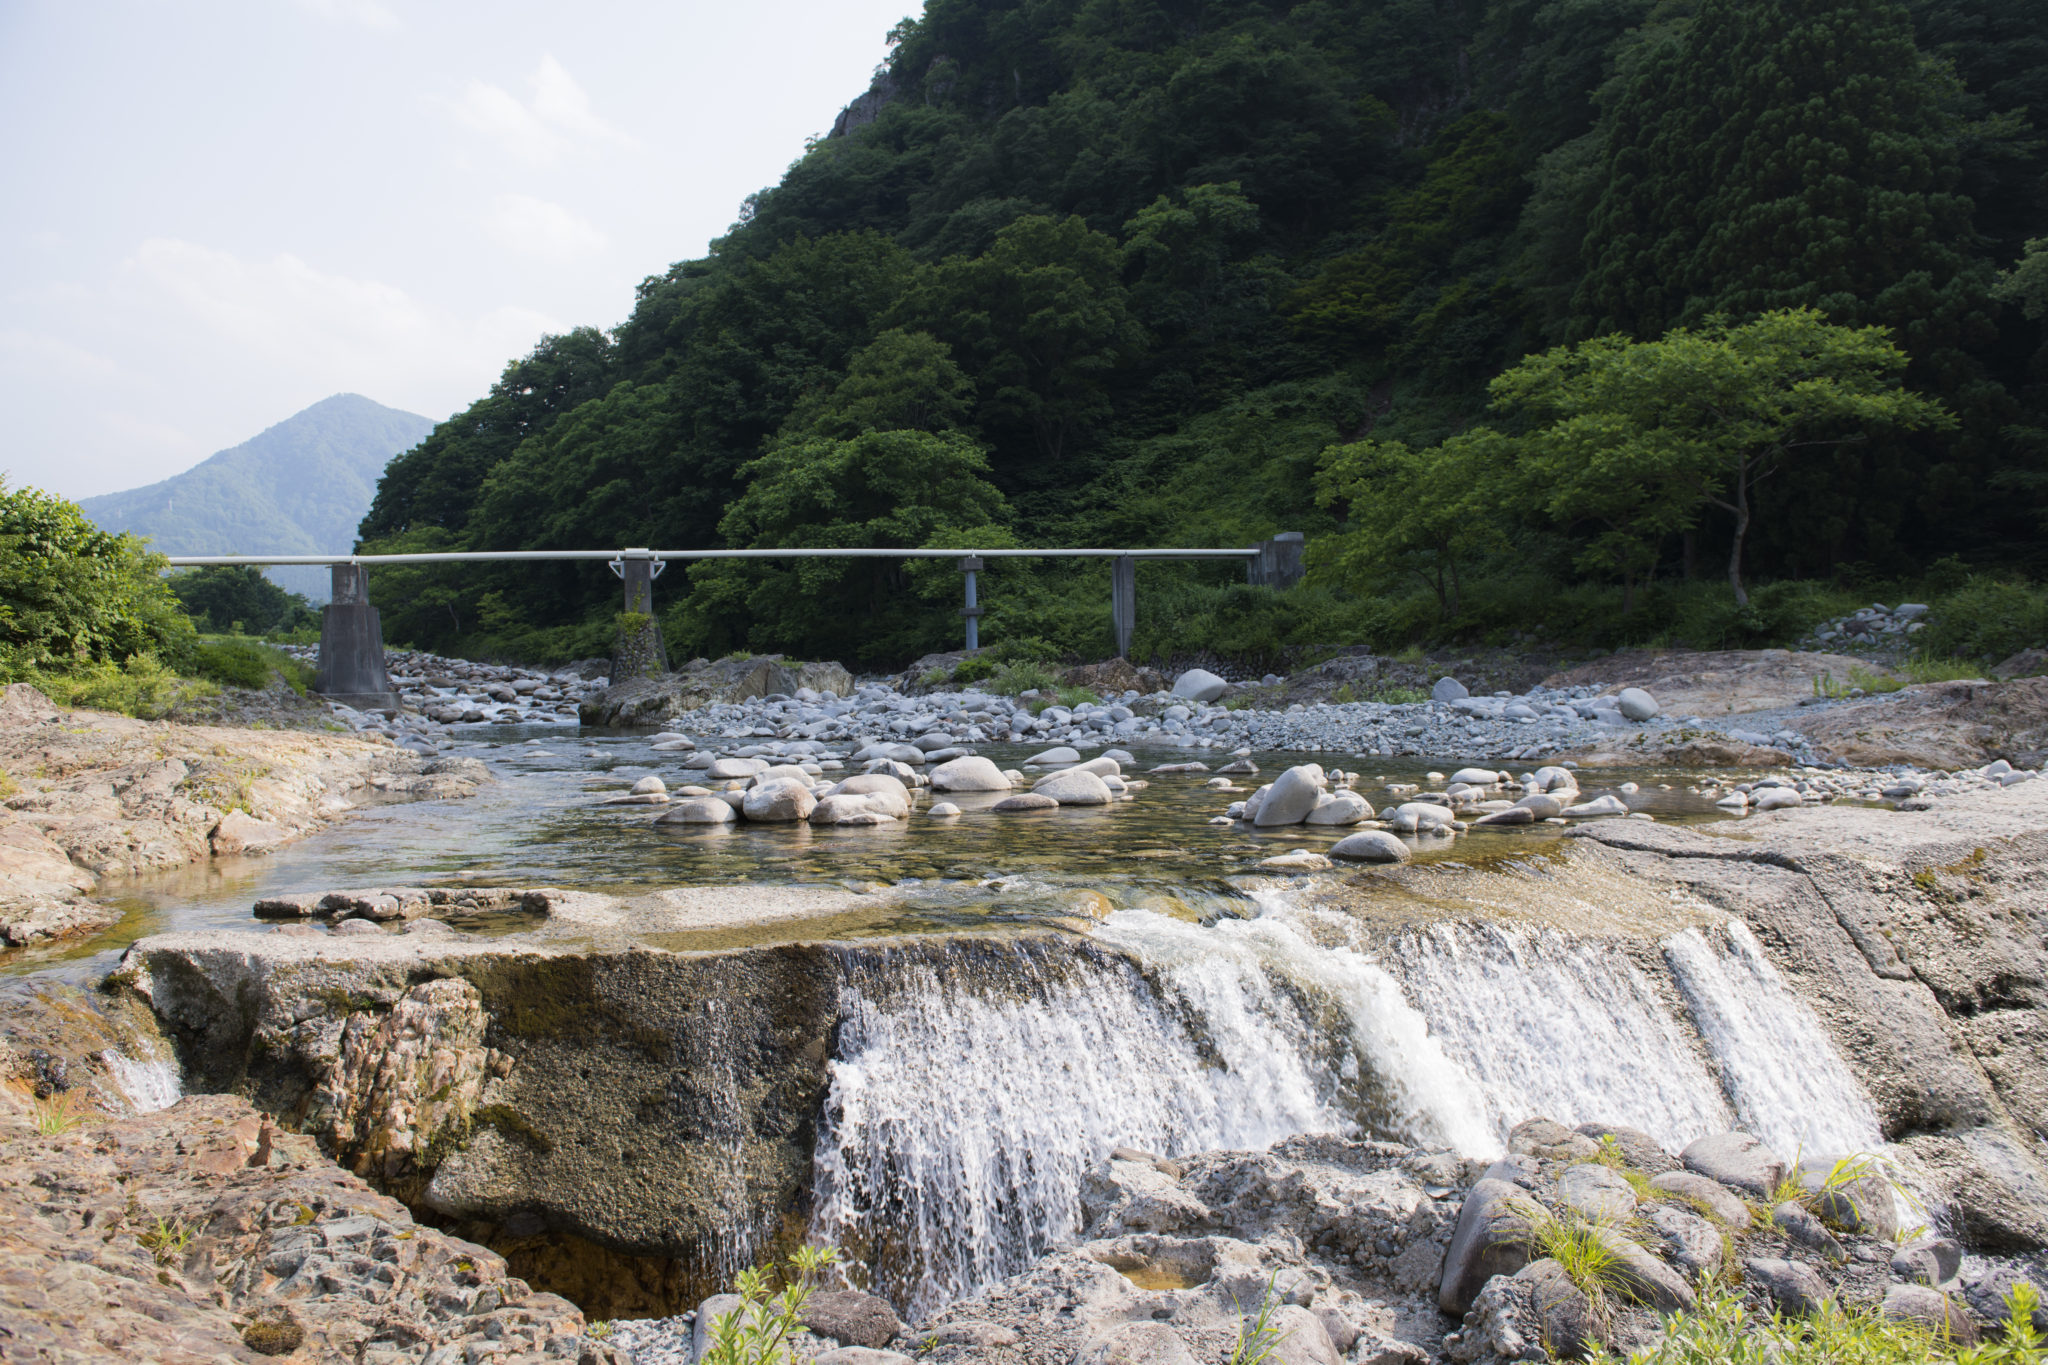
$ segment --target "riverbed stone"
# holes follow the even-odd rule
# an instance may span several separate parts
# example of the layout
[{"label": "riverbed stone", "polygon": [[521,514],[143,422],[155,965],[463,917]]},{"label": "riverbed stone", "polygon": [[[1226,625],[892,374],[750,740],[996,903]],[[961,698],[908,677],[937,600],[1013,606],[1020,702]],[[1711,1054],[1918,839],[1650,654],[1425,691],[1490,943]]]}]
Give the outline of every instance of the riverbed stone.
[{"label": "riverbed stone", "polygon": [[1171,690],[1172,696],[1202,703],[1212,703],[1219,699],[1227,692],[1229,685],[1226,680],[1213,673],[1197,668],[1182,673],[1175,681]]},{"label": "riverbed stone", "polygon": [[903,1328],[891,1304],[878,1296],[857,1291],[817,1291],[806,1301],[800,1319],[804,1327],[812,1333],[849,1345],[871,1348],[885,1347]]},{"label": "riverbed stone", "polygon": [[736,820],[736,811],[730,803],[717,797],[689,799],[672,805],[654,822],[658,825],[713,824],[727,824]]},{"label": "riverbed stone", "polygon": [[1892,1284],[1887,1288],[1881,1310],[1884,1317],[1891,1320],[1917,1322],[1956,1347],[1968,1348],[1978,1343],[1981,1334],[1960,1296],[1953,1296],[1933,1287],[1920,1284]]},{"label": "riverbed stone", "polygon": [[1743,1268],[1746,1277],[1767,1292],[1779,1311],[1789,1316],[1807,1316],[1817,1311],[1833,1296],[1827,1285],[1812,1267],[1801,1261],[1759,1257],[1744,1259]]},{"label": "riverbed stone", "polygon": [[1518,806],[1507,809],[1489,812],[1473,821],[1473,825],[1500,826],[1510,826],[1529,825],[1535,823],[1538,817],[1530,809]]},{"label": "riverbed stone", "polygon": [[1325,787],[1325,775],[1320,765],[1306,764],[1287,769],[1275,779],[1256,808],[1253,823],[1260,828],[1300,824],[1314,809]]},{"label": "riverbed stone", "polygon": [[1412,860],[1412,851],[1404,841],[1387,831],[1374,829],[1355,832],[1340,840],[1327,851],[1332,858],[1365,863],[1405,863]]},{"label": "riverbed stone", "polygon": [[1654,697],[1642,688],[1632,687],[1623,689],[1617,696],[1617,708],[1628,720],[1640,722],[1650,720],[1659,714],[1661,708]]},{"label": "riverbed stone", "polygon": [[961,808],[952,802],[937,802],[932,805],[926,814],[931,818],[948,818],[957,817],[962,814]]},{"label": "riverbed stone", "polygon": [[1264,870],[1295,874],[1328,870],[1333,865],[1327,856],[1307,849],[1296,849],[1288,852],[1259,860],[1257,866]]},{"label": "riverbed stone", "polygon": [[947,761],[932,769],[927,777],[933,792],[989,792],[1010,790],[1011,784],[993,761],[981,756],[964,756]]},{"label": "riverbed stone", "polygon": [[1090,806],[1111,804],[1113,795],[1100,776],[1093,772],[1075,768],[1071,768],[1047,775],[1036,782],[1033,787],[1034,793],[1051,798],[1063,806]]},{"label": "riverbed stone", "polygon": [[1437,702],[1445,703],[1467,698],[1470,694],[1465,685],[1453,677],[1446,676],[1439,679],[1432,687],[1432,699]]},{"label": "riverbed stone", "polygon": [[998,801],[990,808],[993,813],[1004,814],[1057,809],[1062,803],[1052,795],[1037,791],[1014,793]]},{"label": "riverbed stone", "polygon": [[1532,1306],[1540,1331],[1538,1340],[1551,1357],[1562,1360],[1579,1359],[1607,1339],[1588,1296],[1573,1282],[1558,1261],[1547,1257],[1530,1263],[1515,1274],[1514,1279],[1529,1286]]},{"label": "riverbed stone", "polygon": [[1828,1182],[1837,1164],[1824,1159],[1803,1161],[1798,1172],[1803,1187],[1809,1192],[1812,1211],[1826,1226],[1841,1232],[1871,1236],[1890,1242],[1898,1231],[1897,1208],[1891,1184],[1872,1163],[1869,1173],[1855,1177],[1849,1170],[1829,1188]]},{"label": "riverbed stone", "polygon": [[1529,1263],[1534,1226],[1530,1218],[1534,1205],[1530,1194],[1519,1186],[1499,1179],[1481,1178],[1467,1194],[1445,1253],[1438,1299],[1441,1310],[1452,1317],[1463,1317],[1486,1282],[1495,1275],[1512,1275]]},{"label": "riverbed stone", "polygon": [[1306,817],[1305,824],[1326,826],[1345,826],[1354,825],[1372,816],[1372,809],[1361,797],[1350,790],[1327,794]]},{"label": "riverbed stone", "polygon": [[1901,1245],[1894,1251],[1890,1260],[1890,1269],[1894,1275],[1909,1282],[1933,1286],[1945,1285],[1954,1279],[1961,1268],[1962,1248],[1956,1241],[1943,1237],[1923,1237]]},{"label": "riverbed stone", "polygon": [[856,794],[839,794],[835,793],[819,799],[807,818],[814,826],[832,826],[846,824],[869,824],[874,822],[871,816],[892,822],[895,818],[882,809],[871,796]]},{"label": "riverbed stone", "polygon": [[667,786],[659,776],[650,775],[637,780],[630,789],[630,793],[634,795],[667,794]]},{"label": "riverbed stone", "polygon": [[1750,1226],[1752,1219],[1749,1209],[1738,1194],[1718,1181],[1693,1171],[1678,1170],[1662,1172],[1650,1178],[1652,1187],[1689,1201],[1697,1201],[1715,1219],[1731,1229],[1742,1230]]},{"label": "riverbed stone", "polygon": [[1666,1204],[1654,1204],[1642,1212],[1642,1219],[1667,1259],[1691,1280],[1710,1281],[1719,1276],[1725,1263],[1726,1247],[1722,1235],[1710,1221],[1689,1210]]},{"label": "riverbed stone", "polygon": [[784,779],[746,790],[742,800],[742,812],[749,821],[760,823],[793,823],[805,821],[814,811],[817,801],[807,786],[795,780]]},{"label": "riverbed stone", "polygon": [[1081,762],[1081,754],[1070,746],[1055,746],[1025,759],[1026,766],[1046,766],[1075,764]]},{"label": "riverbed stone", "polygon": [[1735,1131],[1703,1136],[1687,1146],[1681,1154],[1681,1161],[1688,1170],[1759,1199],[1766,1198],[1776,1190],[1787,1174],[1787,1163],[1751,1134]]},{"label": "riverbed stone", "polygon": [[751,779],[771,766],[767,761],[756,758],[717,758],[706,768],[706,777],[715,780]]},{"label": "riverbed stone", "polygon": [[1561,813],[1565,818],[1580,819],[1626,816],[1630,813],[1626,804],[1613,794],[1604,794],[1592,800],[1565,807]]},{"label": "riverbed stone", "polygon": [[1595,1162],[1587,1161],[1570,1166],[1558,1177],[1557,1196],[1559,1203],[1578,1212],[1593,1221],[1618,1224],[1634,1215],[1638,1201],[1626,1179],[1618,1172]]},{"label": "riverbed stone", "polygon": [[1085,1341],[1073,1356],[1072,1365],[1198,1365],[1198,1360],[1187,1344],[1170,1326],[1162,1322],[1137,1322],[1114,1327]]},{"label": "riverbed stone", "polygon": [[1647,1133],[1628,1126],[1594,1122],[1575,1125],[1575,1131],[1600,1143],[1610,1145],[1629,1167],[1646,1175],[1654,1175],[1678,1169],[1678,1161]]},{"label": "riverbed stone", "polygon": [[1772,1224],[1794,1244],[1834,1262],[1846,1260],[1846,1254],[1840,1243],[1815,1214],[1799,1203],[1783,1200],[1772,1209]]}]

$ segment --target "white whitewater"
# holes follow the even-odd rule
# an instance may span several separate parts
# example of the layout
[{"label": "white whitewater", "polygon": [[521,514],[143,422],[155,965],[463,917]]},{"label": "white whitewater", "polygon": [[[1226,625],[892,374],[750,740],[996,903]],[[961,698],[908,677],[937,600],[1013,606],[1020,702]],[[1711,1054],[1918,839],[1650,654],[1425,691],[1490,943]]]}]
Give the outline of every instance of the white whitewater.
[{"label": "white whitewater", "polygon": [[1171,1155],[1214,1148],[1261,1149],[1298,1132],[1352,1132],[1492,1157],[1516,1122],[1539,1114],[1570,1124],[1599,1120],[1639,1127],[1674,1152],[1705,1134],[1744,1126],[1787,1156],[1886,1151],[1870,1098],[1744,925],[1682,931],[1640,962],[1615,945],[1536,926],[1454,922],[1408,931],[1371,955],[1349,915],[1298,908],[1284,891],[1256,895],[1257,915],[1203,926],[1138,908],[1115,911],[1095,931],[1103,955],[1022,943],[973,959],[909,955],[855,959],[841,982],[842,1016],[815,1161],[813,1229],[866,1267],[871,1284],[914,1314],[1014,1272],[1077,1232],[1085,1173],[1118,1144]]},{"label": "white whitewater", "polygon": [[1809,1156],[1881,1151],[1884,1141],[1875,1107],[1867,1091],[1849,1070],[1815,1013],[1794,995],[1746,925],[1732,921],[1718,934],[1689,929],[1667,940],[1663,950],[1698,1028],[1720,1062],[1724,1085],[1744,1127],[1787,1158],[1803,1150]]},{"label": "white whitewater", "polygon": [[1076,1232],[1083,1175],[1119,1143],[1169,1153],[1215,1148],[1262,1148],[1291,1133],[1344,1128],[1301,1060],[1301,1022],[1281,999],[1247,997],[1202,1023],[1200,1040],[1127,962],[1064,956],[1056,961],[1020,945],[985,972],[942,971],[929,960],[895,959],[883,981],[852,971],[842,986],[842,1020],[816,1156],[814,1226],[866,1266],[875,1285],[914,1312],[1021,1269],[1050,1246]]},{"label": "white whitewater", "polygon": [[1674,1151],[1704,1133],[1730,1129],[1733,1116],[1695,1041],[1646,973],[1609,943],[1577,941],[1546,927],[1443,923],[1402,936],[1386,953],[1431,1029],[1477,1091],[1489,1125],[1488,1152],[1499,1152],[1513,1124],[1540,1115],[1569,1125],[1597,1120],[1637,1127]]},{"label": "white whitewater", "polygon": [[182,1094],[181,1080],[174,1062],[162,1059],[135,1060],[116,1050],[109,1049],[101,1052],[101,1058],[118,1086],[137,1112],[144,1113],[160,1111],[176,1103]]}]

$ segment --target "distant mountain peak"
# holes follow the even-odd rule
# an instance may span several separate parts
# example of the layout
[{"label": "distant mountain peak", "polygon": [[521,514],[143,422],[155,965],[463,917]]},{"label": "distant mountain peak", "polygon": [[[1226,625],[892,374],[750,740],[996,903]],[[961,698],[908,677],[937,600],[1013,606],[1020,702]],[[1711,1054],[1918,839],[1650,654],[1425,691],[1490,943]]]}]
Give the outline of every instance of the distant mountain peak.
[{"label": "distant mountain peak", "polygon": [[[172,554],[345,553],[353,547],[356,528],[370,504],[379,477],[390,458],[418,444],[436,425],[431,419],[379,404],[358,393],[338,393],[315,403],[176,476],[143,487],[81,500],[80,506],[101,528],[145,535],[157,551]],[[316,568],[270,570],[272,578],[311,597],[325,598],[327,573]]]}]

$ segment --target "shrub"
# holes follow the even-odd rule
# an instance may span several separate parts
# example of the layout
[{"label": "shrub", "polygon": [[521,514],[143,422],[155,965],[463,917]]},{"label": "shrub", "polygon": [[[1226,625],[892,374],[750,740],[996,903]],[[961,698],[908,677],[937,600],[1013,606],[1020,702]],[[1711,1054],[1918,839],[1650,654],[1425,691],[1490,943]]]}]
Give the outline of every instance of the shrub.
[{"label": "shrub", "polygon": [[145,653],[119,665],[107,662],[79,664],[58,673],[28,670],[15,673],[14,680],[34,685],[58,705],[109,711],[144,719],[160,719],[183,703],[215,695],[219,688],[211,682],[182,678]]},{"label": "shrub", "polygon": [[76,505],[34,489],[9,490],[0,482],[0,647],[0,663],[16,681],[28,670],[56,671],[82,665],[123,662],[146,653],[175,665],[187,659],[196,634],[160,575],[164,562],[133,535],[101,532]]},{"label": "shrub", "polygon": [[2048,643],[2048,589],[1974,576],[1960,590],[1931,602],[1927,628],[1917,636],[1923,652],[1932,657],[1950,656],[1994,663],[2020,651]]},{"label": "shrub", "polygon": [[1057,686],[1059,678],[1048,668],[1035,662],[1017,662],[1003,665],[991,671],[987,690],[998,695],[1014,696],[1026,691],[1047,691]]},{"label": "shrub", "polygon": [[[1952,1361],[1957,1365],[2043,1365],[2042,1339],[2030,1320],[2037,1303],[2031,1286],[2021,1284],[2012,1292],[2000,1339],[1962,1350],[1916,1321],[1887,1319],[1875,1310],[1846,1309],[1831,1301],[1814,1314],[1803,1318],[1766,1317],[1746,1307],[1738,1291],[1722,1287],[1702,1294],[1694,1309],[1666,1318],[1664,1335],[1653,1345],[1627,1356],[1630,1365],[1814,1365],[1908,1365]],[[1614,1358],[1601,1351],[1591,1357],[1597,1365],[1612,1365]]]},{"label": "shrub", "polygon": [[704,1356],[704,1365],[782,1365],[791,1359],[790,1338],[801,1329],[802,1311],[817,1283],[820,1272],[837,1262],[837,1248],[807,1246],[798,1248],[786,1262],[784,1289],[778,1294],[771,1294],[768,1277],[761,1269],[742,1270],[735,1286],[743,1307],[723,1315],[710,1325],[710,1345]]},{"label": "shrub", "polygon": [[231,637],[226,639],[201,641],[193,652],[193,671],[203,677],[233,686],[255,689],[267,686],[274,673],[303,696],[314,675],[311,668],[281,651],[248,639]]},{"label": "shrub", "polygon": [[952,682],[961,684],[982,681],[995,675],[999,667],[997,660],[986,653],[960,660],[953,666],[950,676]]}]

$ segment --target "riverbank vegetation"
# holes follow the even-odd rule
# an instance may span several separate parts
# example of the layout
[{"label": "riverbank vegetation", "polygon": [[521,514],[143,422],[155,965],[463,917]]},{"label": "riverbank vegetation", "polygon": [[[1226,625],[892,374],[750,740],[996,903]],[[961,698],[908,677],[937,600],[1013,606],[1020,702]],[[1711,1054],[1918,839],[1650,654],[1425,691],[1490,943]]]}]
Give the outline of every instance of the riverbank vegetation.
[{"label": "riverbank vegetation", "polygon": [[174,588],[180,580],[165,580],[163,559],[133,535],[103,533],[75,505],[32,488],[10,489],[0,484],[0,683],[28,682],[56,702],[157,719],[217,693],[221,685],[263,688],[279,677],[301,694],[310,681],[310,669],[264,643],[237,635],[204,635]]}]

